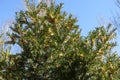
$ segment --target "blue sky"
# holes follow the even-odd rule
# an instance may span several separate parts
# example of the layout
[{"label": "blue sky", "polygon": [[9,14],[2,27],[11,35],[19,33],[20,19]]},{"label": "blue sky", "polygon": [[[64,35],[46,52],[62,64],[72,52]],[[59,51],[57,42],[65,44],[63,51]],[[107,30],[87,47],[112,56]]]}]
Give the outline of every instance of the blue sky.
[{"label": "blue sky", "polygon": [[[94,29],[96,27],[102,25],[100,24],[105,25],[106,25],[113,20],[113,16],[116,16],[120,9],[116,6],[115,1],[116,0],[56,0],[57,3],[63,2],[64,4],[63,10],[67,11],[68,13],[72,13],[74,16],[78,18],[78,25],[79,23],[81,30],[82,28],[82,34],[86,35],[89,31]],[[23,0],[0,0],[0,26],[8,20],[14,20],[15,16],[15,12],[25,8]],[[117,40],[120,45],[120,43],[120,32],[117,37]],[[120,46],[117,48],[118,50]]]}]

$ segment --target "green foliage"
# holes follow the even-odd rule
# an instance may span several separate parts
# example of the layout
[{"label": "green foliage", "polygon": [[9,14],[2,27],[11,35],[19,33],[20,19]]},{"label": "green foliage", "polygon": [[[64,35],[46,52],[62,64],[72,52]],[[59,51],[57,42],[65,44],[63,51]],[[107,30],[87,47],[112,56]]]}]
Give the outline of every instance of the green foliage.
[{"label": "green foliage", "polygon": [[[1,34],[1,36],[0,36],[0,80],[6,80],[6,79],[9,79],[6,77],[6,78],[4,78],[6,75],[9,75],[9,73],[7,73],[8,71],[7,71],[8,69],[7,68],[10,68],[12,65],[13,64],[13,61],[11,57],[13,55],[10,53],[10,46],[5,44],[5,40],[7,40],[5,39],[5,34],[4,33]],[[13,67],[12,67],[13,68]],[[7,73],[7,74],[6,73]],[[10,74],[11,74],[11,73]]]},{"label": "green foliage", "polygon": [[[96,28],[96,29],[90,32],[89,32],[88,36],[81,36],[81,30],[79,30],[79,26],[76,24],[77,20],[76,18],[75,18],[71,15],[67,15],[67,13],[62,11],[61,12],[62,6],[64,4],[62,4],[55,6],[54,2],[53,4],[52,2],[50,6],[45,5],[47,4],[43,2],[40,3],[36,6],[35,4],[31,3],[27,0],[26,0],[28,9],[25,11],[21,11],[16,13],[16,21],[11,28],[13,32],[12,34],[9,34],[11,41],[6,42],[12,44],[16,44],[20,46],[22,50],[23,51],[19,54],[9,56],[7,59],[9,59],[10,65],[7,64],[8,67],[5,70],[3,78],[7,80],[9,79],[14,80],[118,80],[120,79],[119,74],[120,60],[118,56],[112,50],[116,44],[113,40],[114,39],[116,34],[115,31],[117,29],[112,29],[110,23],[105,29],[104,26]],[[4,61],[1,62],[5,63]]]}]

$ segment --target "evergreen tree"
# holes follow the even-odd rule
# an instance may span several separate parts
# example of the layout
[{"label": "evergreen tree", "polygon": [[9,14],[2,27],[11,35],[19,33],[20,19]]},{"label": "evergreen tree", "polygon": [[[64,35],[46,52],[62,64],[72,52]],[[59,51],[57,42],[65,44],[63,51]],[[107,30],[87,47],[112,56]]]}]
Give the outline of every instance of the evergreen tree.
[{"label": "evergreen tree", "polygon": [[[12,54],[10,53],[10,50],[11,50],[11,45],[5,44],[6,41],[9,40],[9,37],[7,36],[7,34],[6,34],[7,31],[6,31],[7,27],[5,26],[5,27],[1,27],[2,29],[0,29],[0,80],[6,80],[6,79],[4,79],[5,76],[10,74],[9,73],[7,73],[7,68],[10,68],[10,66],[11,66],[13,61],[11,58],[12,57]],[[6,73],[7,73],[7,74]]]},{"label": "evergreen tree", "polygon": [[11,75],[7,75],[3,77],[6,79],[17,80],[118,80],[120,79],[119,74],[120,60],[116,53],[111,53],[114,51],[111,51],[116,44],[113,40],[116,34],[115,31],[117,29],[112,29],[110,23],[105,29],[104,26],[96,28],[96,29],[90,32],[89,32],[88,36],[81,36],[81,30],[79,30],[79,26],[76,23],[77,21],[78,20],[71,15],[67,15],[67,13],[63,11],[61,11],[62,7],[63,4],[55,5],[56,4],[52,1],[49,7],[47,4],[43,1],[45,0],[41,1],[37,6],[34,2],[35,1],[30,1],[26,0],[27,10],[25,11],[21,11],[16,13],[16,21],[11,28],[13,32],[12,34],[9,34],[11,40],[6,43],[12,44],[16,44],[20,46],[22,50],[23,51],[19,54],[14,55],[12,60],[13,60],[12,66],[8,67],[6,70],[5,74],[9,73]]}]

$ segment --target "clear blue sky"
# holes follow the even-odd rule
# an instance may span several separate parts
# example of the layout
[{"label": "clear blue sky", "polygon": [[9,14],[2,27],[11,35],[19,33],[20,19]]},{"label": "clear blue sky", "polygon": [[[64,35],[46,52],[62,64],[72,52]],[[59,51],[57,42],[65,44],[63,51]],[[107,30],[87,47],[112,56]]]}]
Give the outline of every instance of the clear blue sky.
[{"label": "clear blue sky", "polygon": [[[108,23],[112,21],[113,15],[116,16],[118,11],[119,14],[120,9],[116,6],[115,1],[116,0],[56,0],[57,3],[63,2],[64,4],[63,10],[68,11],[66,12],[71,13],[76,17],[77,17],[79,22],[77,23],[79,24],[81,29],[82,29],[82,34],[86,35],[89,31],[102,24],[103,24],[103,25]],[[13,20],[15,16],[15,12],[20,10],[24,8],[24,4],[23,0],[0,0],[0,26],[8,20]],[[120,34],[120,32],[117,37],[117,40],[120,45]],[[116,49],[120,49],[120,46],[119,47]],[[120,50],[119,51],[120,53]]]}]

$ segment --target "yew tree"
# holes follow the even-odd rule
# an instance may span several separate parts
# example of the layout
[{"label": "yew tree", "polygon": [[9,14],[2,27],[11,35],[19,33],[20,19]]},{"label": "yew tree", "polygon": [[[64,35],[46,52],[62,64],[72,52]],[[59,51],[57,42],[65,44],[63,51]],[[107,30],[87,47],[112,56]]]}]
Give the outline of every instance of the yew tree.
[{"label": "yew tree", "polygon": [[98,27],[94,30],[89,32],[88,36],[82,36],[80,27],[77,24],[77,19],[70,14],[68,14],[64,11],[62,11],[63,4],[56,5],[53,0],[52,2],[51,0],[50,5],[46,4],[46,0],[42,0],[39,4],[36,4],[34,0],[28,1],[30,0],[25,0],[27,8],[26,10],[21,10],[20,12],[16,12],[16,21],[12,24],[11,28],[12,32],[9,36],[12,40],[5,42],[8,44],[15,44],[19,45],[22,50],[21,53],[17,53],[13,55],[12,63],[12,67],[7,68],[5,72],[3,73],[7,74],[8,71],[10,75],[8,75],[4,76],[4,79],[19,80],[118,80],[120,79],[119,74],[120,61],[119,57],[115,51],[111,49],[113,49],[116,45],[116,41],[115,43],[113,39],[115,38],[116,34],[116,29],[112,27],[110,23],[107,27],[102,26]]},{"label": "yew tree", "polygon": [[[13,56],[11,52],[10,53],[11,47],[11,45],[7,44],[4,43],[9,40],[9,38],[6,33],[8,32],[7,26],[2,26],[0,29],[0,80],[6,80],[3,78],[7,76],[5,75],[10,75],[7,68],[10,68],[11,67],[13,62],[12,58]],[[13,68],[13,67],[12,66],[12,68]],[[7,79],[7,78],[6,77],[6,79]]]}]

